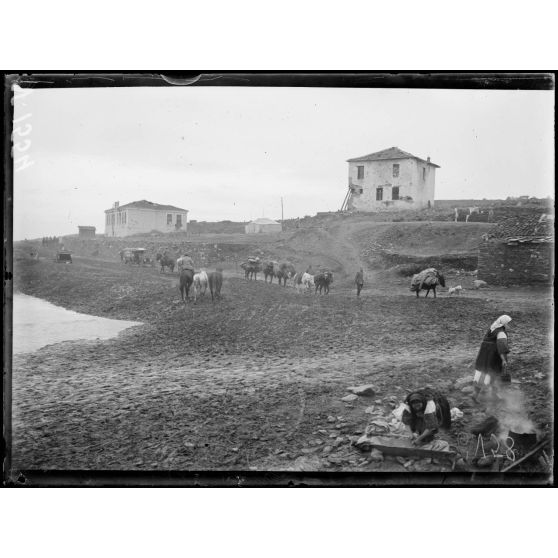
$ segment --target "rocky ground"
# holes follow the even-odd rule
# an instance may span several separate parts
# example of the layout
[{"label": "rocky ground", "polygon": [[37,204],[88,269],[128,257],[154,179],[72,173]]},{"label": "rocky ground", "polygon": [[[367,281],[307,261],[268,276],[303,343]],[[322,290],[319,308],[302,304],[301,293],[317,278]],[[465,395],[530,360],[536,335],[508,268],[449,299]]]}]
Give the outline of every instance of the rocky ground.
[{"label": "rocky ground", "polygon": [[[514,382],[509,388],[523,421],[531,421],[541,435],[550,432],[552,418],[550,382],[551,292],[543,288],[470,290],[460,297],[417,298],[408,291],[407,279],[394,277],[390,283],[366,284],[361,300],[356,299],[349,277],[336,280],[328,297],[257,282],[247,282],[231,270],[226,273],[222,300],[214,305],[207,297],[196,305],[179,303],[176,274],[162,274],[155,268],[139,268],[88,257],[75,257],[72,265],[56,264],[47,258],[35,260],[24,256],[15,258],[14,288],[70,309],[101,316],[142,321],[145,325],[129,329],[113,340],[59,343],[13,359],[13,464],[16,469],[61,469],[206,470],[210,469],[404,471],[451,470],[450,462],[382,456],[355,448],[354,441],[380,421],[379,431],[403,434],[392,413],[409,390],[429,385],[440,390],[465,414],[449,432],[440,435],[465,457],[477,443],[467,434],[474,423],[493,413],[506,423],[510,409],[472,404],[471,369],[484,332],[493,319],[504,312],[513,316],[511,370]],[[373,394],[346,398],[349,386],[373,384]]]}]

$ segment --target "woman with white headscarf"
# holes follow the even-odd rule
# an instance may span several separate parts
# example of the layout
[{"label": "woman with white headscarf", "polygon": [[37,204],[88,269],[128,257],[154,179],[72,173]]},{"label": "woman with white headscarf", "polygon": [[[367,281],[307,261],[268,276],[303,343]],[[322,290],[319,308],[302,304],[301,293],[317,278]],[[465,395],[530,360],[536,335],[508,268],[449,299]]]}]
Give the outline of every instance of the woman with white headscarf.
[{"label": "woman with white headscarf", "polygon": [[507,332],[506,327],[512,319],[507,315],[502,315],[497,320],[492,323],[483,340],[475,363],[474,390],[473,400],[478,401],[478,396],[484,387],[491,387],[495,396],[498,397],[497,392],[497,385],[501,380],[505,380],[509,381],[509,375],[507,371],[508,361],[507,356],[509,352]]}]

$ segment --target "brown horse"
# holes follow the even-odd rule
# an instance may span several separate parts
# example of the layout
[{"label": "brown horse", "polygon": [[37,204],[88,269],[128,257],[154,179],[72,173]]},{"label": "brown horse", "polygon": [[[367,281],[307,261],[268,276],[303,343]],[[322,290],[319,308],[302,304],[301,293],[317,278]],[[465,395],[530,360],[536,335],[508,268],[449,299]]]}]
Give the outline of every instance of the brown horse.
[{"label": "brown horse", "polygon": [[181,271],[179,281],[179,287],[181,295],[181,298],[183,302],[185,301],[184,296],[184,292],[186,295],[186,300],[189,300],[189,292],[190,288],[193,283],[194,272],[189,269],[185,269]]},{"label": "brown horse", "polygon": [[215,298],[221,299],[221,289],[223,280],[222,269],[218,267],[215,272],[209,273],[208,277],[208,281],[212,300],[213,303]]},{"label": "brown horse", "polygon": [[164,272],[164,268],[167,267],[170,269],[171,273],[174,272],[174,268],[176,264],[176,261],[172,258],[165,254],[160,254],[159,252],[156,256],[156,261],[160,263],[161,267],[161,272]]}]

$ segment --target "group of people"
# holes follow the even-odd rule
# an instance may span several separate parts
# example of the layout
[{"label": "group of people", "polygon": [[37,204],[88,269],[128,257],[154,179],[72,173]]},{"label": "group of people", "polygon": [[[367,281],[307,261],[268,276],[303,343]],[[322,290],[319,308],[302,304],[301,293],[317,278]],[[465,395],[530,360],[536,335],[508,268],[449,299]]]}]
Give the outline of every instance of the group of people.
[{"label": "group of people", "polygon": [[[482,341],[475,363],[475,371],[473,379],[474,389],[473,400],[478,403],[481,392],[486,389],[494,399],[501,399],[500,390],[503,383],[512,381],[508,369],[508,357],[509,349],[507,328],[512,319],[509,315],[502,315],[491,324]],[[411,429],[412,444],[422,446],[432,442],[439,429],[449,429],[451,425],[451,415],[449,403],[445,396],[434,390],[426,388],[417,390],[409,394],[405,400],[401,421]]]}]

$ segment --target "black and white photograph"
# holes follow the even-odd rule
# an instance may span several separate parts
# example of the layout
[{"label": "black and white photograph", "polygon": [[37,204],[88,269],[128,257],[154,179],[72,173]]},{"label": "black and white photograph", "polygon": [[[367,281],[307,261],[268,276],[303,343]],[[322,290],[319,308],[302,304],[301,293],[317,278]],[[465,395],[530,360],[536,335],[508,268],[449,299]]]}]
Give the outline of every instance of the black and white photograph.
[{"label": "black and white photograph", "polygon": [[4,317],[4,418],[7,446],[5,479],[13,485],[93,483],[187,485],[200,481],[219,486],[274,486],[300,482],[327,485],[494,485],[553,485],[553,440],[555,85],[553,74],[339,74],[255,73],[161,74],[137,73],[14,74],[6,77],[7,165],[4,206],[6,269]]}]

